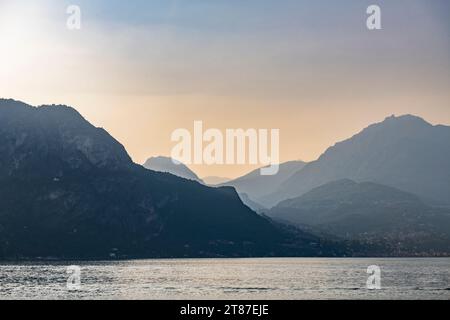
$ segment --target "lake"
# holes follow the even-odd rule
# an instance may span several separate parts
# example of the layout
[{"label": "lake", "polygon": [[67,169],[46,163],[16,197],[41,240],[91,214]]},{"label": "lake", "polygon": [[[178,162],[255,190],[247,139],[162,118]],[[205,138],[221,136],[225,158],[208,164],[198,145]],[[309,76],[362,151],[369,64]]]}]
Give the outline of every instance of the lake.
[{"label": "lake", "polygon": [[[450,258],[423,259],[385,258],[362,259],[346,258],[337,259],[323,258],[273,258],[271,259],[189,259],[81,262],[34,262],[20,263],[0,262],[0,299],[248,299],[272,299],[281,300],[316,299],[450,299]],[[379,266],[381,270],[381,290],[369,290],[366,285],[369,275],[366,268],[373,265]],[[68,273],[67,267],[76,264],[75,273]],[[80,270],[78,287],[76,270]]]}]

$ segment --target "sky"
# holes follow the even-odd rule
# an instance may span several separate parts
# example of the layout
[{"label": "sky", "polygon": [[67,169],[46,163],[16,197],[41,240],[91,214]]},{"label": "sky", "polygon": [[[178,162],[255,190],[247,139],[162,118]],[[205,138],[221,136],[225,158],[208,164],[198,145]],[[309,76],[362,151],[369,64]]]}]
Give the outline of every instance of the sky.
[{"label": "sky", "polygon": [[[34,105],[51,104],[66,104],[74,107],[95,126],[102,127],[123,144],[135,162],[142,163],[150,156],[169,155],[174,144],[170,138],[173,131],[182,127],[193,131],[193,122],[200,119],[207,128],[280,129],[280,161],[301,159],[307,161],[315,160],[330,146],[355,134],[372,123],[381,121],[392,114],[415,114],[434,124],[450,124],[450,2],[443,0],[314,0],[238,0],[129,0],[0,0],[0,97],[20,100]],[[200,177],[215,176],[237,177],[256,167],[251,165],[192,165]],[[381,9],[382,29],[370,31],[366,28],[367,6],[377,4]],[[68,5],[78,5],[81,10],[81,30],[67,30]]]}]

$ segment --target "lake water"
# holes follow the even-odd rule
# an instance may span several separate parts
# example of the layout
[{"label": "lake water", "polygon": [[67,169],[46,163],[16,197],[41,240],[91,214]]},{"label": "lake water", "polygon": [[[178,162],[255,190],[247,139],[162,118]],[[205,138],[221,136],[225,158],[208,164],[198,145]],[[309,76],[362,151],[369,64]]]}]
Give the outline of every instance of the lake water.
[{"label": "lake water", "polygon": [[[0,299],[249,299],[274,299],[278,300],[297,299],[450,299],[450,259],[360,259],[346,258],[340,259],[314,258],[272,259],[206,259],[152,260],[101,262],[30,262],[21,264],[0,262]],[[374,264],[381,268],[381,290],[367,290],[367,267]],[[68,289],[67,282],[69,275],[66,268],[71,265],[79,265],[81,272],[79,289],[74,291]]]}]

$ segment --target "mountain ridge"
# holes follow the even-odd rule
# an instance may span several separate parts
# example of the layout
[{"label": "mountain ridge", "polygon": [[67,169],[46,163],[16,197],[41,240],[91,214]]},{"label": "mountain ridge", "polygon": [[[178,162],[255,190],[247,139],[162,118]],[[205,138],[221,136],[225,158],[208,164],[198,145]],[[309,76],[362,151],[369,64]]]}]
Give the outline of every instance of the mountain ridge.
[{"label": "mountain ridge", "polygon": [[343,179],[322,185],[296,198],[283,201],[266,213],[270,217],[296,225],[309,230],[316,229],[343,238],[371,243],[387,243],[390,248],[396,252],[421,252],[450,254],[450,209],[433,208],[425,204],[416,195],[394,188],[370,182],[362,182],[358,183],[347,179]]},{"label": "mountain ridge", "polygon": [[[280,164],[278,174],[271,176],[264,176],[260,174],[260,169],[255,170],[243,176],[219,185],[220,186],[233,186],[241,194],[242,194],[251,201],[246,201],[253,209],[259,211],[262,207],[266,207],[264,200],[265,195],[269,194],[274,190],[275,190],[285,181],[296,172],[302,169],[307,163],[299,160],[295,160]],[[256,203],[257,205],[252,205],[252,203]]]},{"label": "mountain ridge", "polygon": [[237,257],[332,254],[342,249],[331,246],[311,246],[310,242],[320,243],[320,239],[310,234],[287,232],[268,218],[261,217],[243,204],[234,188],[227,187],[213,188],[166,173],[154,172],[132,162],[124,147],[103,129],[94,127],[72,108],[54,105],[36,108],[13,100],[0,100],[0,259],[15,259],[49,257],[57,259],[88,259],[174,257]]},{"label": "mountain ridge", "polygon": [[447,160],[450,156],[450,127],[442,125],[433,126],[421,118],[410,115],[389,117],[383,121],[369,126],[350,138],[340,142],[329,148],[315,161],[310,163],[283,183],[277,191],[265,197],[265,201],[272,206],[286,199],[296,197],[305,193],[314,188],[331,181],[347,178],[358,182],[370,181],[398,188],[418,195],[427,200],[444,203],[450,203],[450,166]]}]

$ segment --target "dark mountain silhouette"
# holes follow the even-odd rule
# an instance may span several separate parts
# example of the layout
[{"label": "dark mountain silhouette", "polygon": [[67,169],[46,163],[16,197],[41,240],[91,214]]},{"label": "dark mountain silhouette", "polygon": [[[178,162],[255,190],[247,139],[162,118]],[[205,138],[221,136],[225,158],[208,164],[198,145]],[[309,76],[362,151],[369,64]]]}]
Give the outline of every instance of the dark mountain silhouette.
[{"label": "dark mountain silhouette", "polygon": [[175,161],[168,157],[164,157],[153,157],[149,159],[145,162],[143,166],[148,169],[153,171],[169,173],[185,179],[191,180],[203,183],[203,181],[190,169],[184,164],[180,162]]},{"label": "dark mountain silhouette", "polygon": [[431,203],[449,205],[450,199],[450,127],[441,125],[433,126],[422,119],[411,115],[397,117],[389,117],[385,121],[370,126],[355,136],[328,149],[318,160],[308,164],[282,184],[277,191],[265,198],[265,203],[272,206],[283,200],[299,196],[321,185],[340,179],[351,179],[358,182],[369,181],[390,186],[419,195],[423,199]]},{"label": "dark mountain silhouette", "polygon": [[450,253],[450,210],[436,209],[425,204],[415,195],[390,187],[368,182],[359,183],[349,180],[339,180],[316,188],[297,198],[283,201],[266,213],[271,217],[299,225],[311,227],[341,237],[369,241],[385,241],[397,252],[407,252]]},{"label": "dark mountain silhouette", "polygon": [[93,127],[75,110],[66,106],[44,106],[36,108],[14,100],[0,100],[0,258],[49,257],[65,258],[146,257],[186,257],[304,255],[331,254],[320,242],[318,238],[307,234],[287,232],[271,221],[256,214],[243,204],[233,188],[211,188],[170,174],[154,172],[133,163],[122,145],[102,129]]},{"label": "dark mountain silhouette", "polygon": [[221,186],[232,186],[237,190],[239,194],[245,194],[244,198],[248,199],[248,204],[254,203],[257,205],[250,205],[255,211],[265,207],[264,197],[278,189],[280,185],[305,166],[306,163],[302,161],[292,161],[280,164],[279,170],[276,175],[266,176],[261,175],[260,169],[255,170],[246,175],[231,181],[221,184]]}]

